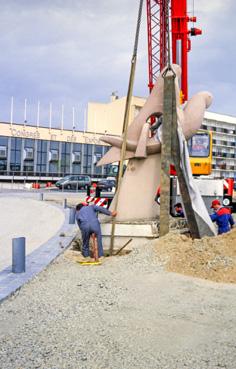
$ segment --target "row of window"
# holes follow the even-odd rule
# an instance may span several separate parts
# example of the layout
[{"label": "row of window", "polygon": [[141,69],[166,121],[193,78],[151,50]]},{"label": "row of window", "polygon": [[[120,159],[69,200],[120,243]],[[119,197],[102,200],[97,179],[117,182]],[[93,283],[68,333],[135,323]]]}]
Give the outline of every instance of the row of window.
[{"label": "row of window", "polygon": [[3,171],[39,173],[55,174],[59,173],[63,175],[68,174],[90,174],[98,175],[105,174],[108,168],[96,167],[96,164],[110,147],[99,145],[85,144],[65,142],[26,139],[18,138],[11,138],[0,136],[0,167],[1,175]]},{"label": "row of window", "polygon": [[202,124],[202,128],[204,129],[208,129],[214,132],[230,134],[235,135],[236,133],[236,127],[232,127],[226,128],[218,126],[211,126],[206,124]]},{"label": "row of window", "polygon": [[220,145],[235,147],[236,146],[236,142],[231,141],[227,141],[221,140],[213,139],[213,144]]},{"label": "row of window", "polygon": [[228,165],[225,163],[221,163],[223,164],[214,164],[212,165],[212,169],[225,170],[229,170],[236,171],[236,166],[232,165]]},{"label": "row of window", "polygon": [[217,151],[213,151],[213,156],[221,157],[230,158],[235,158],[236,160],[236,156],[235,153],[229,153]]}]

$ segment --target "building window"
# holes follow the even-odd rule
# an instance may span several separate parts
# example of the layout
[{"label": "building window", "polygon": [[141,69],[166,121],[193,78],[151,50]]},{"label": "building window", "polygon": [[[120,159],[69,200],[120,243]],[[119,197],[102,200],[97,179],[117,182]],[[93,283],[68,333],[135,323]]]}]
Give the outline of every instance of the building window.
[{"label": "building window", "polygon": [[7,164],[8,146],[8,138],[3,136],[1,137],[0,135],[0,173],[4,175],[7,169]]},{"label": "building window", "polygon": [[29,174],[31,175],[35,174],[33,173],[34,171],[34,166],[33,161],[30,161],[24,160],[23,170],[26,175],[30,175]]},{"label": "building window", "polygon": [[72,173],[75,174],[81,174],[81,165],[82,155],[81,151],[82,145],[78,143],[74,143],[72,147]]},{"label": "building window", "polygon": [[35,141],[32,139],[26,139],[24,140],[23,159],[23,170],[26,175],[33,175],[34,173],[34,151]]},{"label": "building window", "polygon": [[[108,164],[104,166],[104,172],[105,176],[109,176],[113,177],[114,175],[114,178],[117,174],[117,172],[118,166],[116,165]],[[110,150],[110,146],[104,146],[104,155]],[[116,174],[115,172],[116,169]]]},{"label": "building window", "polygon": [[37,166],[36,166],[38,174],[45,175],[46,175],[47,161],[47,141],[45,140],[38,140],[37,143]]},{"label": "building window", "polygon": [[94,150],[94,156],[93,160],[94,168],[94,174],[97,175],[101,175],[102,173],[102,168],[101,166],[97,167],[96,165],[102,157],[103,155],[103,146],[101,145],[95,145]]},{"label": "building window", "polygon": [[93,158],[92,157],[92,146],[94,145],[88,144],[84,144],[84,155],[83,170],[83,174],[91,174],[92,162]]},{"label": "building window", "polygon": [[49,150],[49,158],[48,156],[49,164],[49,173],[52,174],[56,174],[56,175],[60,172],[60,168],[59,151],[59,142],[55,141],[51,141],[50,143]]},{"label": "building window", "polygon": [[62,142],[61,149],[61,171],[62,175],[70,174],[70,169],[71,151],[71,143]]},{"label": "building window", "polygon": [[24,160],[34,160],[34,152],[33,148],[31,148],[25,147],[24,150],[23,154]]},{"label": "building window", "polygon": [[20,138],[11,138],[11,146],[10,165],[10,170],[14,172],[20,172],[21,168],[21,153],[22,139]]}]

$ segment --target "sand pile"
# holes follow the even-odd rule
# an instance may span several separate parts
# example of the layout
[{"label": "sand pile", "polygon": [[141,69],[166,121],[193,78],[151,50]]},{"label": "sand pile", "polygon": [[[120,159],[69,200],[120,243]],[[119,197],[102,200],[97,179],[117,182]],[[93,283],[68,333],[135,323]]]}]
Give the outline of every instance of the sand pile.
[{"label": "sand pile", "polygon": [[159,239],[155,244],[158,257],[160,261],[164,263],[166,270],[197,277],[212,280],[217,282],[236,283],[236,228],[230,232],[217,237],[206,237],[200,240],[197,239],[193,240],[187,236],[174,233],[171,233]]}]

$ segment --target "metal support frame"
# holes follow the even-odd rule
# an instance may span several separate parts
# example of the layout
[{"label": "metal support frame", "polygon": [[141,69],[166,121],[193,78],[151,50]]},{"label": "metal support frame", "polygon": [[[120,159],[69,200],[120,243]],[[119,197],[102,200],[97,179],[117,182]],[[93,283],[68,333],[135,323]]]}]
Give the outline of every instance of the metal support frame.
[{"label": "metal support frame", "polygon": [[148,69],[149,81],[148,86],[151,92],[152,89],[160,72],[165,66],[167,62],[167,36],[166,32],[167,28],[167,24],[165,14],[165,8],[168,0],[146,0],[147,14],[147,22],[148,44]]},{"label": "metal support frame", "polygon": [[[151,91],[161,70],[166,66],[167,62],[167,19],[165,10],[168,5],[168,0],[146,0],[147,14],[148,53],[148,86]],[[170,8],[171,12],[171,24],[172,46],[172,62],[181,66],[182,70],[181,82],[182,98],[182,102],[185,102],[188,98],[188,61],[187,54],[191,49],[191,42],[189,36],[194,36],[199,35],[203,32],[199,29],[194,27],[188,30],[188,22],[195,22],[197,20],[195,16],[189,17],[187,13],[187,0],[171,0],[171,4]]]}]

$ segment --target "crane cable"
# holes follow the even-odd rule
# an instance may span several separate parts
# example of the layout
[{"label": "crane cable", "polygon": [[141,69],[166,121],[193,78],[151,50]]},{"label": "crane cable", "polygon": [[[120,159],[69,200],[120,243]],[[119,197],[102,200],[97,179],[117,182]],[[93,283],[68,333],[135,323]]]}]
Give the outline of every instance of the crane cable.
[{"label": "crane cable", "polygon": [[[117,211],[118,203],[123,173],[123,167],[125,159],[126,149],[127,133],[128,129],[129,117],[131,102],[133,93],[133,89],[135,72],[137,56],[138,42],[139,38],[141,21],[143,4],[143,0],[140,0],[136,30],[135,39],[132,57],[131,61],[131,65],[129,81],[125,110],[123,126],[122,131],[123,140],[122,144],[118,175],[117,188],[114,199],[114,211]],[[111,257],[114,247],[114,238],[116,221],[114,217],[112,220],[111,239],[109,253]]]},{"label": "crane cable", "polygon": [[170,38],[170,34],[169,17],[169,0],[166,0],[165,4],[164,13],[165,11],[166,27],[167,47],[167,67],[162,74],[163,79],[167,74],[170,70],[171,71],[175,78],[176,75],[172,67],[171,62],[171,53]]}]

